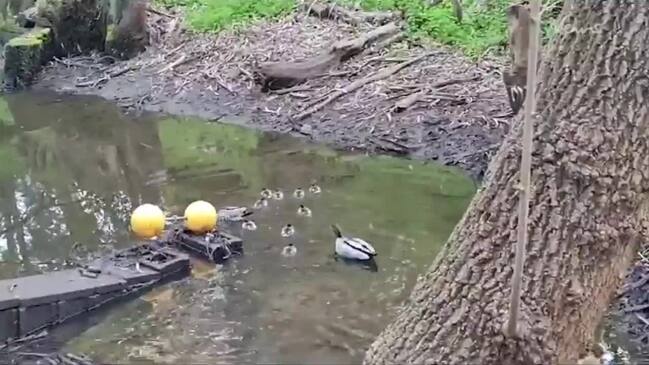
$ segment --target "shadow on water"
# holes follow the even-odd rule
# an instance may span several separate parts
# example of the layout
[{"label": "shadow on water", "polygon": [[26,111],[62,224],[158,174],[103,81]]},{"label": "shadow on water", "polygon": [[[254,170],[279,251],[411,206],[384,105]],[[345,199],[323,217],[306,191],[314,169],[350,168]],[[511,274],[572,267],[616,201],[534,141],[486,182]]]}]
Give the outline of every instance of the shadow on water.
[{"label": "shadow on water", "polygon": [[[127,230],[130,210],[146,201],[161,205],[171,213],[181,214],[188,203],[201,198],[218,206],[252,204],[263,187],[284,190],[284,200],[275,200],[252,216],[259,229],[243,232],[245,254],[219,267],[195,259],[191,277],[159,287],[137,299],[122,303],[65,345],[67,351],[87,354],[101,362],[122,363],[141,361],[160,363],[252,362],[257,363],[357,363],[371,340],[389,321],[414,284],[417,275],[428,267],[466,208],[475,188],[473,182],[453,169],[406,160],[339,153],[300,139],[249,130],[238,126],[171,117],[149,116],[134,119],[123,115],[112,104],[92,98],[33,93],[7,96],[0,102],[0,250],[0,278],[63,268],[66,260],[134,243]],[[371,241],[379,253],[374,267],[347,265],[333,258],[334,239],[329,225],[338,222],[344,231]],[[306,187],[315,179],[323,188],[321,195],[308,194],[300,202],[292,196],[293,188]],[[295,236],[282,238],[280,228],[289,222],[297,228]],[[291,242],[298,248],[295,257],[281,256],[282,247]],[[313,211],[313,217],[297,216],[296,211],[301,202]]]}]

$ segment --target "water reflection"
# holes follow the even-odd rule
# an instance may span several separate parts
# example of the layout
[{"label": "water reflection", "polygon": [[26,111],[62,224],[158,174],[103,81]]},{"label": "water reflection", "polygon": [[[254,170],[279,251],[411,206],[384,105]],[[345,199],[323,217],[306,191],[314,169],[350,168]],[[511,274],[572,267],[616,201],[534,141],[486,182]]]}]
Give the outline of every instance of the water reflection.
[{"label": "water reflection", "polygon": [[[255,212],[256,231],[236,231],[244,236],[245,255],[219,267],[195,260],[192,277],[169,284],[111,311],[108,317],[66,345],[73,352],[84,352],[103,362],[124,363],[140,360],[161,363],[244,363],[343,363],[358,362],[371,339],[385,326],[414,283],[417,274],[427,267],[466,208],[475,186],[467,179],[453,170],[389,158],[368,158],[361,155],[341,154],[288,137],[254,132],[240,127],[176,118],[126,118],[108,103],[92,98],[67,98],[46,94],[7,95],[5,113],[0,120],[8,120],[0,137],[0,155],[7,163],[0,166],[0,276],[5,277],[58,268],[68,260],[131,243],[127,230],[128,214],[134,206],[146,201],[162,205],[171,213],[180,214],[192,200],[205,199],[218,206],[252,204],[263,187],[284,190],[284,200],[270,200],[269,206]],[[376,272],[334,260],[330,223],[339,223],[344,231],[371,241],[379,253]],[[324,191],[297,201],[291,194],[296,187],[306,188],[316,179]],[[287,239],[280,235],[281,227],[288,223],[294,224],[297,233]],[[282,257],[281,250],[290,242],[299,249],[294,257]],[[312,209],[311,218],[295,214],[300,203]]]}]

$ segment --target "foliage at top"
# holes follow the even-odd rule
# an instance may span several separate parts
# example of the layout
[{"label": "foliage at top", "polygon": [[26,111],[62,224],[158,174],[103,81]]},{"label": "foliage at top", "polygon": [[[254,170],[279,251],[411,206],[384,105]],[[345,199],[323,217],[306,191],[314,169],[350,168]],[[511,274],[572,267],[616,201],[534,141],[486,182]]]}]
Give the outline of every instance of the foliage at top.
[{"label": "foliage at top", "polygon": [[210,32],[219,31],[225,28],[241,25],[253,21],[265,18],[271,18],[286,14],[293,10],[295,4],[295,0],[156,0],[159,4],[170,7],[175,6],[184,8],[187,15],[187,23],[193,30],[203,32]]},{"label": "foliage at top", "polygon": [[[461,23],[457,20],[450,0],[444,0],[439,4],[431,5],[432,0],[336,0],[339,4],[355,6],[367,10],[396,10],[404,12],[411,36],[421,39],[431,39],[443,44],[459,48],[468,56],[478,58],[488,51],[502,51],[507,44],[507,29],[506,8],[514,2],[510,0],[463,0],[463,19]],[[198,31],[218,31],[224,28],[243,24],[255,20],[280,16],[290,12],[296,6],[296,0],[155,0],[162,5],[183,7],[187,14],[187,22],[192,29]],[[544,33],[546,38],[554,33],[553,23],[544,18]],[[544,6],[556,7],[562,0],[545,3]]]}]

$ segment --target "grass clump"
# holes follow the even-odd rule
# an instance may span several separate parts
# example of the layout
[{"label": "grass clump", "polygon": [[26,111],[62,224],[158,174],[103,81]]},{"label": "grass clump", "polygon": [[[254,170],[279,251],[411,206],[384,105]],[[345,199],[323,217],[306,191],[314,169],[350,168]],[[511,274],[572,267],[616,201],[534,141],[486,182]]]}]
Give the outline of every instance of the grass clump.
[{"label": "grass clump", "polygon": [[200,32],[216,32],[226,28],[242,25],[258,19],[267,18],[272,18],[286,14],[293,10],[295,6],[295,0],[156,0],[159,4],[169,7],[175,6],[184,8],[187,16],[186,20],[191,29]]},{"label": "grass clump", "polygon": [[463,20],[460,24],[455,17],[451,1],[446,0],[439,4],[431,6],[430,1],[424,0],[340,0],[344,3],[355,5],[367,10],[402,10],[405,14],[409,29],[412,35],[419,38],[431,38],[443,44],[459,48],[470,57],[478,57],[490,49],[502,50],[507,40],[507,30],[506,9],[511,4],[511,0],[490,0],[485,7],[478,7],[475,0],[463,1]]}]

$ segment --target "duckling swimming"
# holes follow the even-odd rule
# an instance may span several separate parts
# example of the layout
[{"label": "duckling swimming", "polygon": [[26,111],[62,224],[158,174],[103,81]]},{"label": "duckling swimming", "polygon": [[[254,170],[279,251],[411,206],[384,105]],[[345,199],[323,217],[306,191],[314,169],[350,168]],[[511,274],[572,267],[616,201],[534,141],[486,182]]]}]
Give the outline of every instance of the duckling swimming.
[{"label": "duckling swimming", "polygon": [[300,205],[297,211],[297,214],[303,216],[309,217],[312,215],[311,210],[303,205]]},{"label": "duckling swimming", "polygon": [[271,190],[266,188],[263,188],[260,194],[262,198],[269,199],[271,198],[273,194]]},{"label": "duckling swimming", "polygon": [[289,243],[288,245],[284,247],[282,251],[282,255],[286,257],[291,257],[295,256],[297,252],[297,248],[295,247],[293,243]]},{"label": "duckling swimming", "polygon": [[312,183],[309,188],[309,192],[313,194],[317,194],[321,193],[321,189],[316,183]]},{"label": "duckling swimming", "polygon": [[359,238],[352,238],[343,236],[340,230],[335,224],[331,226],[336,237],[335,244],[335,252],[337,256],[348,259],[364,261],[373,259],[377,254],[374,248],[367,242]]},{"label": "duckling swimming", "polygon": [[280,190],[276,190],[273,194],[273,199],[278,200],[282,200],[284,197],[284,195],[282,191]]},{"label": "duckling swimming", "polygon": [[292,236],[295,232],[293,225],[289,224],[287,224],[282,228],[281,233],[282,237],[288,237]]},{"label": "duckling swimming", "polygon": [[298,188],[294,191],[293,196],[298,199],[303,199],[305,195],[305,193],[303,189],[302,188]]},{"label": "duckling swimming", "polygon": [[245,220],[242,224],[242,229],[253,231],[257,229],[257,227],[255,223],[251,220]]},{"label": "duckling swimming", "polygon": [[254,213],[246,207],[234,207],[225,207],[218,210],[217,215],[219,221],[228,221],[233,222],[242,221],[246,217]]},{"label": "duckling swimming", "polygon": [[268,206],[268,203],[267,198],[261,197],[263,198],[258,199],[253,205],[253,208],[256,209],[260,209]]}]

